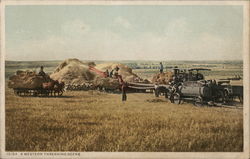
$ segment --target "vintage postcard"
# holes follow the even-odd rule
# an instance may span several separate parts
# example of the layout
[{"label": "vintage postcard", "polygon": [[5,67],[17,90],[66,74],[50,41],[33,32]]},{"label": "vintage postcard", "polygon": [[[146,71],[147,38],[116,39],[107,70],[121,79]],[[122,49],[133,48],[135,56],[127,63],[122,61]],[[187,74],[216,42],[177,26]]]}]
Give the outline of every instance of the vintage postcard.
[{"label": "vintage postcard", "polygon": [[1,88],[1,141],[1,151],[0,158],[157,158],[215,158],[248,159],[249,155],[249,21],[249,1],[109,1],[45,1],[33,0],[25,1],[1,0]]}]

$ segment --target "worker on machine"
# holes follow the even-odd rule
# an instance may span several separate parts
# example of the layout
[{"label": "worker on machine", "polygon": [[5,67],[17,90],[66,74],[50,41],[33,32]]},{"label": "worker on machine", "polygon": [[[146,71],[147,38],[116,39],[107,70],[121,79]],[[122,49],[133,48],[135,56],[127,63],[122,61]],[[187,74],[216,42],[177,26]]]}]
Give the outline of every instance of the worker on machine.
[{"label": "worker on machine", "polygon": [[164,69],[162,62],[160,62],[160,73],[163,73],[163,69]]},{"label": "worker on machine", "polygon": [[119,72],[118,74],[119,68],[117,65],[114,70],[113,75],[114,78],[118,78]]},{"label": "worker on machine", "polygon": [[189,71],[188,76],[188,81],[193,81],[193,75],[192,71]]},{"label": "worker on machine", "polygon": [[109,73],[108,68],[105,72],[105,77],[109,77],[110,74]]}]

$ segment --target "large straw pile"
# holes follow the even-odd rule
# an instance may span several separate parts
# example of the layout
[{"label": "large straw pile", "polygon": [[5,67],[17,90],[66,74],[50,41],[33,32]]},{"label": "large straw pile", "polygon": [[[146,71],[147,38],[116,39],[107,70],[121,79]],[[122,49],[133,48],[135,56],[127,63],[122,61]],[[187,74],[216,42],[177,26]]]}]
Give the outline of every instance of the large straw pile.
[{"label": "large straw pile", "polygon": [[107,90],[114,90],[119,88],[120,87],[120,83],[119,83],[118,79],[110,78],[106,78],[98,77],[93,81],[93,85],[97,88],[103,89],[103,88]]},{"label": "large straw pile", "polygon": [[58,66],[55,70],[50,76],[52,79],[65,82],[66,85],[73,85],[77,87],[85,87],[86,82],[87,83],[92,83],[94,87],[101,87],[109,89],[114,89],[119,87],[119,83],[117,79],[101,77],[100,75],[93,71],[89,69],[89,66],[95,67],[96,69],[105,72],[107,69],[110,73],[111,70],[116,68],[117,65],[120,69],[118,73],[122,76],[123,80],[129,82],[138,82],[142,80],[142,79],[132,72],[132,69],[125,65],[117,63],[107,63],[99,64],[95,66],[95,63],[92,62],[88,63],[84,63],[81,61],[77,59],[67,59]]},{"label": "large straw pile", "polygon": [[72,85],[76,84],[80,84],[80,85],[85,83],[88,81],[94,80],[96,76],[96,73],[90,71],[89,69],[89,65],[94,65],[94,63],[89,63],[91,64],[84,63],[77,59],[68,59],[66,60],[60,64],[50,76],[52,79],[65,82],[67,84],[72,84]]},{"label": "large straw pile", "polygon": [[132,72],[132,69],[127,66],[123,64],[117,63],[102,63],[104,64],[99,64],[95,67],[98,69],[102,71],[104,71],[108,70],[109,72],[117,67],[119,67],[119,72],[118,70],[119,75],[121,75],[124,81],[129,82],[141,82],[142,80],[141,78],[136,75],[136,74]]},{"label": "large straw pile", "polygon": [[43,84],[46,80],[47,79],[41,76],[36,75],[36,73],[31,71],[22,71],[18,70],[15,75],[14,75],[9,78],[8,87],[11,88],[26,88],[30,89],[35,88],[42,88],[42,82]]},{"label": "large straw pile", "polygon": [[174,73],[172,72],[165,72],[163,73],[157,73],[157,74],[153,76],[152,81],[154,84],[167,84],[173,80],[173,77]]}]

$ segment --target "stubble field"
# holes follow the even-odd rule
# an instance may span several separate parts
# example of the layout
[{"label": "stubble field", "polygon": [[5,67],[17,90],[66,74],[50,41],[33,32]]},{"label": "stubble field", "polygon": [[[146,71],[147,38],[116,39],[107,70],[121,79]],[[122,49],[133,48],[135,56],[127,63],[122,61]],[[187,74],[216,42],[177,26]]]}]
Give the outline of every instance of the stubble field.
[{"label": "stubble field", "polygon": [[242,151],[243,147],[243,120],[242,109],[237,109],[210,107],[196,107],[191,104],[187,103],[179,105],[172,104],[162,97],[156,98],[151,94],[140,94],[138,93],[128,94],[128,101],[123,103],[119,94],[110,94],[94,91],[67,91],[62,98],[53,98],[21,97],[15,96],[11,90],[7,88],[6,93],[6,151],[112,151],[138,151],[142,152],[147,151],[185,152],[230,151]]}]

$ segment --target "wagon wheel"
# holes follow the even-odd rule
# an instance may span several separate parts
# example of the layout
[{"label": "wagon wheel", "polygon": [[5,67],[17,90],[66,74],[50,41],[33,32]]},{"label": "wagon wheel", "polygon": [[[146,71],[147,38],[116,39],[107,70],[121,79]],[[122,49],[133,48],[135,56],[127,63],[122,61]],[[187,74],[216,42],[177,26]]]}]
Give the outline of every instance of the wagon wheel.
[{"label": "wagon wheel", "polygon": [[21,90],[15,90],[15,92],[17,96],[21,96]]},{"label": "wagon wheel", "polygon": [[18,95],[18,90],[14,89],[14,94],[17,95]]},{"label": "wagon wheel", "polygon": [[29,90],[29,96],[32,96],[33,94],[33,90]]},{"label": "wagon wheel", "polygon": [[218,94],[217,101],[223,103],[225,102],[225,97],[223,91],[219,91]]},{"label": "wagon wheel", "polygon": [[63,90],[59,90],[58,92],[58,96],[62,96],[63,92]]},{"label": "wagon wheel", "polygon": [[203,106],[203,98],[199,96],[200,97],[194,97],[194,105],[197,106]]},{"label": "wagon wheel", "polygon": [[23,96],[24,95],[24,91],[22,90],[20,90],[17,92],[19,96]]},{"label": "wagon wheel", "polygon": [[44,97],[45,96],[49,96],[49,90],[44,89],[44,90],[41,91],[41,95]]},{"label": "wagon wheel", "polygon": [[33,90],[33,95],[34,97],[38,96],[39,92],[37,90]]},{"label": "wagon wheel", "polygon": [[36,90],[37,96],[42,96],[43,94],[43,90],[42,89],[38,89]]},{"label": "wagon wheel", "polygon": [[182,103],[181,102],[181,98],[179,93],[174,93],[171,98],[171,103],[178,104]]}]

